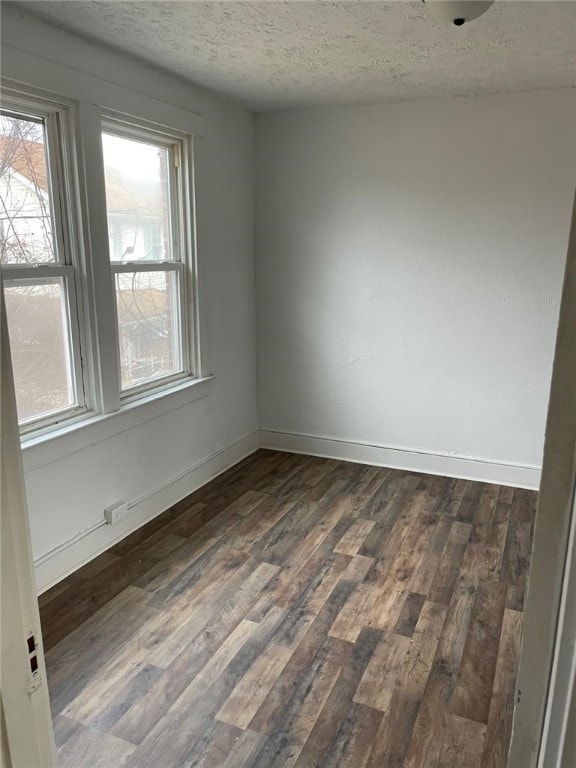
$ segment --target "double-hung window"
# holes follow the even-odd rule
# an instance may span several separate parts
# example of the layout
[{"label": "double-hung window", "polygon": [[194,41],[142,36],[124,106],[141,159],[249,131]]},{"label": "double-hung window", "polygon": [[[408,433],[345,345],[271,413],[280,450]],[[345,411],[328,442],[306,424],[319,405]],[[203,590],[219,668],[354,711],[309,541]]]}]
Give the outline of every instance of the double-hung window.
[{"label": "double-hung window", "polygon": [[192,140],[190,134],[168,131],[140,120],[90,111],[94,124],[83,128],[87,116],[73,103],[56,104],[50,97],[24,94],[8,86],[3,90],[0,117],[0,262],[20,425],[23,434],[56,429],[66,420],[115,411],[123,405],[195,378],[198,358],[195,323],[195,275],[192,248]]},{"label": "double-hung window", "polygon": [[66,109],[38,101],[17,100],[11,103],[4,100],[0,114],[0,252],[19,420],[24,433],[79,414],[86,407],[80,344],[82,318],[75,253],[75,223],[69,181],[70,159],[68,141]]},{"label": "double-hung window", "polygon": [[192,368],[191,329],[189,321],[186,258],[189,247],[186,195],[188,145],[184,138],[123,122],[104,120],[102,133],[105,178],[110,262],[113,274],[116,305],[121,395],[126,398],[190,375]]}]

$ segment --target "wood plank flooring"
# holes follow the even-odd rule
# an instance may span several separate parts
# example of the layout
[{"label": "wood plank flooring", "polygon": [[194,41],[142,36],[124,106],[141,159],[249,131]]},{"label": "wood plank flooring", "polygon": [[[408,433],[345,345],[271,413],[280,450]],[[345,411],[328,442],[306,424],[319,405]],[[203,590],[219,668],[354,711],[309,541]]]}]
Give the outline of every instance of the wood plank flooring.
[{"label": "wood plank flooring", "polygon": [[530,491],[270,451],[259,451],[175,506],[42,596],[40,604],[60,768],[382,768],[505,768],[509,738],[536,498]]}]

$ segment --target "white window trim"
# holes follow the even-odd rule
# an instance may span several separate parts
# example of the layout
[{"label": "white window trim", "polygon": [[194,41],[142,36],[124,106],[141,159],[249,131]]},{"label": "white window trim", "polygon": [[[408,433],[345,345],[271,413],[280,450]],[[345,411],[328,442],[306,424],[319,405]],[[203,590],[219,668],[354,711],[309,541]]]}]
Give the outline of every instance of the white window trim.
[{"label": "white window trim", "polygon": [[[178,130],[169,130],[145,120],[115,112],[103,110],[101,114],[101,130],[116,136],[155,143],[170,150],[178,173],[170,173],[170,204],[172,249],[180,256],[179,260],[159,262],[130,261],[122,262],[109,261],[113,276],[121,272],[148,271],[175,271],[179,286],[179,335],[182,370],[125,389],[119,388],[121,403],[129,403],[156,391],[166,390],[168,386],[198,379],[200,368],[197,309],[197,275],[194,230],[195,210],[193,188],[194,171],[193,160],[193,136]],[[118,322],[115,314],[115,334],[117,353],[118,377],[120,382],[120,359]]]},{"label": "white window trim", "polygon": [[82,258],[78,234],[81,228],[76,201],[77,179],[73,171],[75,164],[72,160],[73,148],[73,124],[72,103],[65,99],[48,98],[31,88],[23,93],[8,86],[2,86],[2,107],[5,111],[39,118],[44,120],[50,207],[56,262],[25,266],[8,264],[2,265],[3,282],[62,277],[65,287],[66,310],[69,335],[68,343],[76,404],[24,422],[20,426],[21,436],[59,424],[64,420],[82,415],[89,411],[92,405],[87,383],[86,332],[87,321],[80,280]]},{"label": "white window trim", "polygon": [[116,412],[104,414],[85,414],[75,419],[70,419],[58,426],[25,435],[22,440],[22,447],[27,471],[34,470],[133,428],[135,424],[149,420],[186,406],[207,396],[215,380],[215,375],[192,379],[156,391],[133,401],[124,403]]},{"label": "white window trim", "polygon": [[[135,417],[140,421],[183,406],[206,395],[215,376],[204,374],[200,342],[200,316],[198,296],[198,270],[194,152],[194,137],[201,136],[199,116],[161,103],[162,112],[182,128],[168,128],[135,115],[114,111],[83,100],[82,96],[70,98],[2,77],[2,107],[26,112],[32,103],[51,112],[60,110],[65,116],[61,180],[65,186],[63,197],[66,201],[68,219],[71,223],[68,246],[76,271],[74,284],[81,358],[77,371],[82,372],[84,400],[82,409],[66,409],[54,414],[54,418],[21,432],[22,447],[33,464],[43,465],[54,460],[54,453],[64,455],[97,441],[131,428]],[[138,130],[137,125],[171,139],[184,141],[181,161],[183,180],[180,197],[183,245],[182,252],[188,258],[184,271],[185,289],[182,293],[188,317],[186,346],[190,368],[184,375],[154,381],[147,391],[129,392],[120,398],[120,388],[115,297],[109,260],[107,218],[101,133],[103,121],[113,121],[127,131]],[[133,100],[134,112],[159,112],[160,103],[139,98]],[[131,92],[119,89],[124,105]]]}]

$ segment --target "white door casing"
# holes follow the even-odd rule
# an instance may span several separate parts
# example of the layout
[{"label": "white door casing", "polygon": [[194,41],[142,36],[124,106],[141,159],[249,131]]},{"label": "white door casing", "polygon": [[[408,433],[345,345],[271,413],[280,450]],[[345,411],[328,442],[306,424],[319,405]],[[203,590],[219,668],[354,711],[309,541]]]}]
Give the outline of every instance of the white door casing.
[{"label": "white door casing", "polygon": [[[508,768],[535,768],[542,765],[538,756],[562,755],[563,743],[547,744],[548,739],[563,739],[564,727],[555,723],[545,727],[546,712],[554,712],[557,718],[566,704],[559,706],[553,700],[562,688],[554,686],[553,669],[558,663],[558,639],[561,634],[562,604],[570,605],[576,598],[570,591],[573,586],[566,579],[576,473],[576,203],[575,197],[562,295],[546,428],[542,474],[534,534],[530,571],[524,611],[524,629],[516,691],[516,702],[508,764]],[[558,768],[547,763],[544,768]]]},{"label": "white door casing", "polygon": [[2,753],[4,761],[12,768],[53,768],[56,764],[55,749],[33,567],[16,406],[3,293],[0,280],[0,393],[1,407],[0,430],[0,547],[0,688],[5,727]]}]

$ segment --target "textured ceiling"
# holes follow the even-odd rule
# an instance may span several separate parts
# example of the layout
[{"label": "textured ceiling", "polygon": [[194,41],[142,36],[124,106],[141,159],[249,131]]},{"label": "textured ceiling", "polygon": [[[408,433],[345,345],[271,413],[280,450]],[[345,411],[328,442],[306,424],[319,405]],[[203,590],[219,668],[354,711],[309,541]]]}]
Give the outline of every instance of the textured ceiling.
[{"label": "textured ceiling", "polygon": [[138,2],[79,0],[17,2],[18,7],[57,25],[126,52],[235,99],[257,111],[300,105],[373,102],[445,95],[461,95],[574,85],[576,81],[576,2],[549,0],[498,0],[484,16],[460,28],[433,20],[420,0],[350,0],[346,2],[283,0],[216,2],[142,0]]}]

